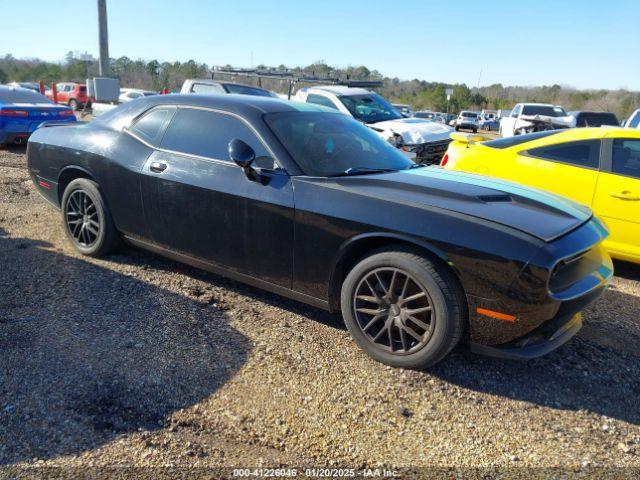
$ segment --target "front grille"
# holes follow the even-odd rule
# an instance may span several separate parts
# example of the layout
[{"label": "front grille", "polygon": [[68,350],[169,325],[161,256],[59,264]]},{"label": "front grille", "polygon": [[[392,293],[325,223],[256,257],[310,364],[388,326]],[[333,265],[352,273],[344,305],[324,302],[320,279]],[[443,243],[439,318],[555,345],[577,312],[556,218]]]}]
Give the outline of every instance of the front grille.
[{"label": "front grille", "polygon": [[584,251],[580,252],[564,259],[555,266],[549,281],[549,290],[553,293],[559,293],[567,289],[580,280],[598,270],[603,262],[600,254],[596,248]]},{"label": "front grille", "polygon": [[439,164],[449,145],[452,140],[447,138],[446,140],[431,142],[420,145],[416,151],[416,163]]}]

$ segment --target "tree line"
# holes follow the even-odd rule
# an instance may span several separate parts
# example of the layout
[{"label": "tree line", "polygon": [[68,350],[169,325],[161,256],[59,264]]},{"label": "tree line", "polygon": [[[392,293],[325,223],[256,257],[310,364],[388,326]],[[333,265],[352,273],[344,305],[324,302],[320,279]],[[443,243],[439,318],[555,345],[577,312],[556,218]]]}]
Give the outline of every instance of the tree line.
[{"label": "tree line", "polygon": [[[408,80],[387,77],[364,66],[341,68],[332,67],[322,60],[310,65],[290,68],[283,65],[271,68],[261,64],[255,68],[327,78],[380,80],[383,86],[377,91],[392,102],[409,104],[416,109],[456,113],[463,109],[510,109],[518,102],[535,102],[562,105],[568,110],[592,110],[614,112],[620,119],[627,118],[640,104],[640,92],[624,90],[584,90],[558,85],[532,87],[493,85],[476,88],[463,84],[447,84],[416,79]],[[211,71],[209,65],[192,60],[170,62],[136,60],[124,56],[110,59],[111,74],[118,78],[123,87],[140,88],[158,91],[165,87],[177,92],[186,78],[210,77]],[[42,80],[48,83],[59,81],[82,81],[98,74],[97,61],[81,61],[70,51],[63,62],[57,63],[34,59],[18,59],[9,54],[0,58],[0,84],[12,81],[35,81]],[[286,93],[289,84],[283,80],[262,79],[259,83],[263,87],[279,93]],[[242,78],[239,82],[257,84],[257,80]],[[446,92],[449,87],[453,92],[448,102]]]}]

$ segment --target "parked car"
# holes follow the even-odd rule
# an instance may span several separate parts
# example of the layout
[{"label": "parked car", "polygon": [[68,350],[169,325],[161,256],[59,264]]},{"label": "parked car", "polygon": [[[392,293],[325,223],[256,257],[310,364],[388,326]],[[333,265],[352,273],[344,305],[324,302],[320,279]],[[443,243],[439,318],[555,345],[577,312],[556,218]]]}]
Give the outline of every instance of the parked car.
[{"label": "parked car", "polygon": [[615,114],[608,112],[578,111],[574,111],[567,113],[572,119],[570,126],[573,127],[589,127],[612,126],[619,126],[619,122]]},{"label": "parked car", "polygon": [[392,105],[402,116],[406,118],[410,118],[414,116],[414,113],[410,106],[405,104],[392,104]]},{"label": "parked car", "polygon": [[461,129],[472,130],[475,134],[479,128],[478,116],[478,112],[466,111],[462,111],[457,118],[455,122],[455,130],[457,131]]},{"label": "parked car", "polygon": [[174,95],[149,97],[122,105],[81,127],[55,127],[36,130],[29,142],[27,163],[37,191],[59,209],[68,240],[82,255],[105,256],[121,237],[136,246],[332,311],[339,311],[356,343],[376,360],[396,367],[424,368],[441,360],[465,335],[474,351],[510,358],[529,358],[547,353],[572,337],[581,326],[579,311],[601,294],[612,275],[612,262],[600,245],[607,235],[605,227],[585,208],[565,199],[505,182],[416,165],[359,121],[321,107],[253,96]]},{"label": "parked car", "polygon": [[183,84],[180,93],[184,94],[191,93],[243,94],[247,95],[273,97],[278,98],[277,94],[268,90],[257,87],[230,82],[220,81],[209,79],[186,79]]},{"label": "parked car", "polygon": [[436,113],[431,111],[417,111],[415,112],[414,113],[414,117],[432,121],[436,118]]},{"label": "parked car", "polygon": [[[86,85],[70,82],[62,82],[56,84],[57,96],[57,103],[67,105],[73,110],[77,110],[83,108],[86,104],[89,108],[92,100],[88,97],[87,92]],[[45,94],[49,99],[53,100],[53,93],[50,89],[45,92]]]},{"label": "parked car", "polygon": [[500,122],[497,119],[493,118],[489,119],[479,120],[478,125],[480,130],[491,131],[499,131],[500,126]]},{"label": "parked car", "polygon": [[640,109],[638,109],[625,121],[624,126],[626,128],[640,128]]},{"label": "parked car", "polygon": [[75,122],[76,118],[72,111],[67,107],[54,104],[44,96],[29,89],[0,86],[0,146],[7,144],[25,144],[30,134],[37,129],[40,124],[45,121],[66,122]]},{"label": "parked car", "polygon": [[24,88],[40,93],[40,87],[38,83],[36,82],[11,82],[7,84],[7,86],[17,88]]},{"label": "parked car", "polygon": [[549,104],[521,103],[515,106],[509,117],[503,117],[500,122],[500,136],[505,137],[548,130],[567,128],[571,126],[572,118],[568,116],[563,107]]},{"label": "parked car", "polygon": [[605,221],[611,230],[611,236],[605,241],[605,246],[614,258],[640,263],[640,132],[618,128],[586,128],[540,132],[521,136],[476,143],[460,136],[453,142],[443,160],[444,168],[495,176],[564,195],[588,206]]},{"label": "parked car", "polygon": [[316,86],[299,90],[296,94],[296,99],[308,103],[320,105],[353,117],[373,130],[390,143],[403,151],[406,155],[417,163],[438,164],[451,140],[449,136],[452,130],[446,126],[442,125],[419,118],[403,118],[396,109],[378,94],[367,89],[337,85],[335,86]]},{"label": "parked car", "polygon": [[150,96],[158,94],[156,92],[139,89],[129,88],[120,88],[119,103],[124,103],[133,100],[147,96]]}]

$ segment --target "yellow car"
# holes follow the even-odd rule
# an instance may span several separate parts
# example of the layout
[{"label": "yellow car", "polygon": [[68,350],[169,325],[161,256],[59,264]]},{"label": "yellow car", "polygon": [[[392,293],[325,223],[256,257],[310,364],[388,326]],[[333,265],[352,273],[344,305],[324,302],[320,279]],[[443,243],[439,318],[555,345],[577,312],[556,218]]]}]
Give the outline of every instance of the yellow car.
[{"label": "yellow car", "polygon": [[482,174],[502,178],[549,191],[571,198],[588,206],[609,226],[611,234],[605,245],[613,258],[640,263],[640,130],[615,128],[584,128],[548,131],[492,140],[478,135],[452,134],[453,139],[441,163],[444,168]]}]

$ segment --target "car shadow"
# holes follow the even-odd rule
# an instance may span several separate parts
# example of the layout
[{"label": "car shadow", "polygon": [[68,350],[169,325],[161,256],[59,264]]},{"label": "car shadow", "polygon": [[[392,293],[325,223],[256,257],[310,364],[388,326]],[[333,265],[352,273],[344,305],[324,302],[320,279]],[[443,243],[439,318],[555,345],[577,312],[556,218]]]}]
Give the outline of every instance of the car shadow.
[{"label": "car shadow", "polygon": [[161,271],[170,272],[179,272],[194,279],[219,286],[241,295],[245,295],[274,307],[282,309],[296,315],[304,316],[329,327],[343,330],[347,330],[340,316],[319,308],[282,296],[270,293],[264,290],[197,268],[130,246],[123,246],[117,254],[113,255],[108,259],[116,262],[133,265],[145,265]]},{"label": "car shadow", "polygon": [[640,352],[637,347],[640,343],[640,325],[638,321],[640,298],[614,289],[610,289],[604,293],[607,307],[603,301],[604,297],[583,312],[583,327],[576,337],[557,350],[543,357],[527,362],[510,361],[474,355],[462,346],[458,347],[453,355],[434,367],[429,373],[453,384],[472,390],[559,410],[586,411],[621,420],[636,425],[640,424],[640,409],[636,400],[640,395]]},{"label": "car shadow", "polygon": [[[636,349],[640,341],[640,325],[637,321],[640,298],[612,288],[604,293],[607,302],[602,299],[591,306],[583,313],[584,326],[577,336],[558,350],[544,357],[527,362],[510,361],[485,357],[470,353],[467,345],[461,344],[443,361],[427,371],[418,373],[425,382],[433,375],[453,384],[472,390],[557,409],[584,410],[640,425],[640,410],[635,399],[640,395],[640,381],[637,373],[640,369],[640,352]],[[147,264],[164,271],[179,271],[194,278],[217,285],[337,329],[345,328],[340,316],[208,273],[143,251],[128,249],[122,252],[117,260],[124,263]],[[624,278],[640,278],[640,268],[627,264]],[[616,313],[615,323],[610,318],[612,312]]]},{"label": "car shadow", "polygon": [[122,433],[164,427],[171,412],[192,406],[208,397],[229,380],[245,362],[252,347],[248,339],[230,325],[224,311],[206,303],[158,287],[138,279],[83,260],[57,253],[49,244],[25,238],[9,238],[0,227],[0,405],[0,465],[77,453],[96,448]]}]

